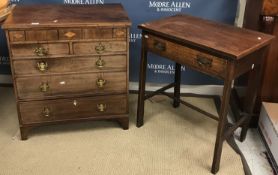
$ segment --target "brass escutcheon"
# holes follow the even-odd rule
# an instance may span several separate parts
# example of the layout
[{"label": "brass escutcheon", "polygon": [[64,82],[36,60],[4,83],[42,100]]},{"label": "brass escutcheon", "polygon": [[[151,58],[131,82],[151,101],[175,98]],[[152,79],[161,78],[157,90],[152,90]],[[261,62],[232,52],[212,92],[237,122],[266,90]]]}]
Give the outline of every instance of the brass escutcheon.
[{"label": "brass escutcheon", "polygon": [[107,107],[107,105],[105,104],[97,104],[98,111],[101,112],[105,112]]},{"label": "brass escutcheon", "polygon": [[43,116],[48,117],[50,116],[50,109],[48,107],[44,107],[42,112]]},{"label": "brass escutcheon", "polygon": [[38,70],[42,72],[44,72],[48,69],[48,65],[47,62],[43,61],[41,61],[37,63]]},{"label": "brass escutcheon", "polygon": [[42,92],[47,92],[48,91],[50,87],[48,83],[49,82],[42,82],[40,86],[41,93]]}]

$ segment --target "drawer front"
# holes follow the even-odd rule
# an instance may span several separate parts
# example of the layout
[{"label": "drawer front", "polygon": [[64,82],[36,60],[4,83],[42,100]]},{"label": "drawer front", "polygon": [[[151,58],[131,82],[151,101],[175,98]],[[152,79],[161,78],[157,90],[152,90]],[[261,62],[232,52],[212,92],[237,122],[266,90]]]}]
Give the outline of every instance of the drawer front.
[{"label": "drawer front", "polygon": [[59,29],[59,39],[62,40],[68,40],[77,39],[81,39],[82,37],[82,30],[80,29]]},{"label": "drawer front", "polygon": [[126,55],[114,55],[112,56],[87,57],[68,58],[44,59],[22,60],[17,60],[13,61],[14,72],[16,76],[27,75],[34,74],[32,75],[43,74],[50,74],[69,73],[78,72],[80,73],[85,72],[89,72],[110,71],[121,70],[126,71],[127,67],[127,59]]},{"label": "drawer front", "polygon": [[186,65],[192,68],[201,72],[214,75],[218,77],[222,77],[225,76],[227,61],[223,59],[192,49],[160,38],[153,36],[149,35],[149,37],[147,40],[147,46],[149,50],[159,55],[170,58],[178,63]]},{"label": "drawer front", "polygon": [[50,44],[15,44],[11,45],[11,51],[13,56],[16,57],[43,57],[57,55],[68,55],[69,53],[69,44],[67,43],[54,43]]},{"label": "drawer front", "polygon": [[116,95],[112,96],[93,97],[81,98],[76,98],[53,100],[38,101],[28,102],[19,102],[19,108],[21,116],[21,122],[24,124],[28,124],[44,122],[58,121],[79,119],[86,118],[104,118],[109,115],[116,115],[125,114],[128,112],[127,105],[127,96],[123,95]]},{"label": "drawer front", "polygon": [[115,72],[111,73],[98,73],[74,75],[49,76],[25,77],[20,77],[15,79],[16,83],[18,95],[19,99],[42,99],[54,97],[60,97],[76,95],[82,94],[83,95],[105,94],[108,93],[126,93],[127,89],[127,77],[126,72]]},{"label": "drawer front", "polygon": [[113,38],[113,29],[111,28],[86,28],[88,29],[83,29],[84,37],[84,39],[109,39]]},{"label": "drawer front", "polygon": [[121,38],[126,38],[127,36],[127,29],[125,28],[86,28],[88,29],[83,29],[84,39],[104,39]]},{"label": "drawer front", "polygon": [[114,28],[113,31],[113,38],[126,38],[127,36],[127,29],[125,28]]},{"label": "drawer front", "polygon": [[101,54],[117,52],[126,52],[127,50],[127,45],[126,41],[111,41],[107,42],[85,42],[73,43],[73,46],[74,54],[86,54],[84,55],[91,54]]},{"label": "drawer front", "polygon": [[25,41],[25,32],[23,31],[10,31],[9,34],[9,38],[10,42]]},{"label": "drawer front", "polygon": [[25,32],[26,34],[26,41],[49,41],[58,40],[58,34],[57,30],[30,30]]}]

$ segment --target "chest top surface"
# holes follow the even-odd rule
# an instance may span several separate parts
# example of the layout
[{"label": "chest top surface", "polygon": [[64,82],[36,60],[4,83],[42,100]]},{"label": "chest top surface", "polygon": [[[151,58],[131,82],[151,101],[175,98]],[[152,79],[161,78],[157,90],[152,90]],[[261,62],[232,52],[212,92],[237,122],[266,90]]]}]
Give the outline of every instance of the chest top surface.
[{"label": "chest top surface", "polygon": [[225,56],[232,59],[239,59],[251,53],[256,50],[261,48],[269,44],[274,37],[274,36],[236,27],[230,25],[218,23],[216,22],[182,14],[177,15],[173,16],[143,24],[139,25],[138,27],[146,31],[151,33],[160,35],[167,38],[181,42],[185,44],[211,51]]},{"label": "chest top surface", "polygon": [[127,14],[121,4],[105,4],[103,5],[41,5],[23,5],[17,6],[5,22],[3,26],[4,29],[23,28],[30,28],[53,27],[61,27],[88,26],[124,26],[130,26],[131,24]]}]

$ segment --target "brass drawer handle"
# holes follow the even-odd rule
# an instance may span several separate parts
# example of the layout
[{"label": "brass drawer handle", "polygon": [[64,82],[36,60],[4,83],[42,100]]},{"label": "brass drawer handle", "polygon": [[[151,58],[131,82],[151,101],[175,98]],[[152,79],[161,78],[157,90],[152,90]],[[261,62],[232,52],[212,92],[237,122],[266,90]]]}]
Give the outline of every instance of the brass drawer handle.
[{"label": "brass drawer handle", "polygon": [[98,87],[99,88],[103,88],[105,85],[106,84],[106,80],[102,79],[103,78],[98,78],[96,83]]},{"label": "brass drawer handle", "polygon": [[37,63],[38,70],[42,72],[44,72],[48,69],[48,65],[47,62],[43,61],[41,61]]},{"label": "brass drawer handle", "polygon": [[105,104],[97,104],[97,108],[99,112],[105,112],[107,108],[107,105]]},{"label": "brass drawer handle", "polygon": [[39,48],[35,48],[34,53],[38,56],[42,57],[43,56],[47,56],[48,54],[48,49],[42,48],[44,47],[37,47]]},{"label": "brass drawer handle", "polygon": [[104,45],[101,43],[100,43],[96,46],[95,47],[95,51],[99,54],[103,53],[105,50],[105,45]]},{"label": "brass drawer handle", "polygon": [[166,51],[166,44],[159,41],[154,41],[154,48],[161,51]]},{"label": "brass drawer handle", "polygon": [[105,62],[100,56],[96,62],[97,69],[98,68],[100,69],[104,67],[105,63]]},{"label": "brass drawer handle", "polygon": [[42,82],[40,86],[41,93],[42,92],[47,92],[50,88],[49,84],[47,83],[49,82]]},{"label": "brass drawer handle", "polygon": [[50,109],[48,107],[44,107],[42,113],[43,116],[45,117],[49,117],[50,115]]},{"label": "brass drawer handle", "polygon": [[213,60],[202,56],[197,56],[197,59],[196,60],[199,66],[209,67],[213,66],[212,65]]}]

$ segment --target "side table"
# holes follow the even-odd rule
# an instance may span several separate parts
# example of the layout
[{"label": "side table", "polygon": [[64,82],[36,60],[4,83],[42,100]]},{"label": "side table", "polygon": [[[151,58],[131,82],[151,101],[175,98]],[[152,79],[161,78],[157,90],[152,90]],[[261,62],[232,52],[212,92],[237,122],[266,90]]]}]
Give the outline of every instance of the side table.
[{"label": "side table", "polygon": [[[261,64],[266,50],[274,37],[270,35],[244,29],[237,28],[233,26],[218,23],[182,14],[139,25],[139,28],[142,29],[142,46],[140,71],[139,90],[137,117],[137,127],[143,126],[144,110],[144,101],[158,94],[166,95],[174,100],[173,106],[178,107],[180,103],[194,109],[219,122],[218,124],[214,155],[211,171],[213,173],[218,173],[223,143],[228,137],[232,136],[233,132],[240,126],[242,126],[241,141],[245,139],[249,123],[252,113],[261,76]],[[220,112],[218,117],[188,103],[180,99],[180,91],[181,65],[185,65],[193,69],[217,78],[224,80],[224,86]],[[147,66],[147,59],[148,51],[169,59],[176,62],[175,75],[175,81],[168,85],[150,94],[145,95],[146,70]],[[245,115],[236,123],[230,128],[226,128],[228,109],[231,92],[233,84],[233,80],[249,70],[252,75],[249,81],[249,86],[252,90],[247,90],[247,97],[245,101],[244,109]],[[165,92],[165,90],[174,87],[174,96]]]}]

